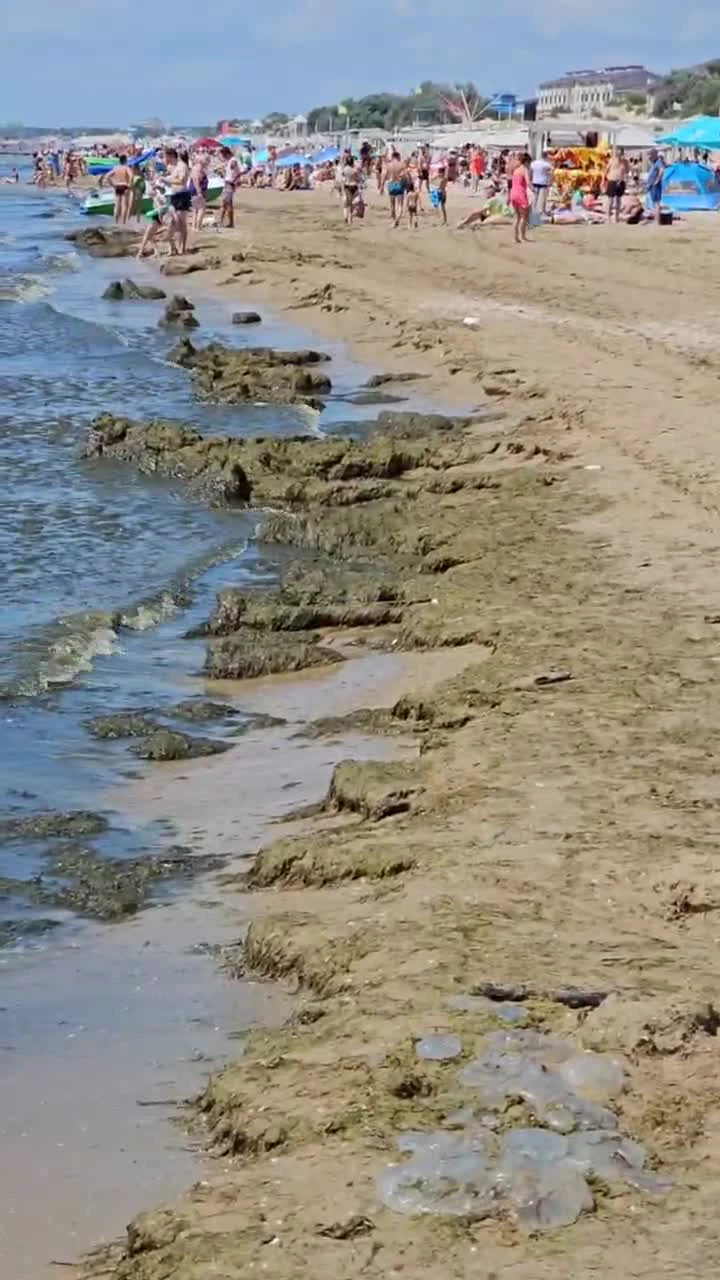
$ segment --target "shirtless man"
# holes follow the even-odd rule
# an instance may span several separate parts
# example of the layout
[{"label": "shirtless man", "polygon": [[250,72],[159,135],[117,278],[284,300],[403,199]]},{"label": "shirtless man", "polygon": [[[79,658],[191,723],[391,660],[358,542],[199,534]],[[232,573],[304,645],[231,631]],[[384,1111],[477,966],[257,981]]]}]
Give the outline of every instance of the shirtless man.
[{"label": "shirtless man", "polygon": [[122,154],[119,158],[119,164],[112,169],[108,176],[108,182],[113,187],[115,195],[115,222],[127,224],[131,214],[133,198],[133,191],[132,186],[133,174],[128,165],[126,156]]},{"label": "shirtless man", "polygon": [[403,214],[405,191],[406,166],[398,151],[393,150],[385,169],[385,178],[390,204],[390,215],[394,226],[398,227]]},{"label": "shirtless man", "polygon": [[608,202],[607,222],[611,222],[614,214],[615,222],[619,224],[622,201],[626,191],[629,167],[622,150],[614,146],[605,171],[606,191]]}]

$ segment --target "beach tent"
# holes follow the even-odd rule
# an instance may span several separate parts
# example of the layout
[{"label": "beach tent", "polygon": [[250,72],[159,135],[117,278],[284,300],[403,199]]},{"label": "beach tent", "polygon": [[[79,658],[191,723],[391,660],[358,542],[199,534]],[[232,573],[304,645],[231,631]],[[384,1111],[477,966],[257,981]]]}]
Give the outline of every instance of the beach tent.
[{"label": "beach tent", "polygon": [[670,133],[659,138],[658,142],[663,145],[672,145],[680,147],[696,147],[709,150],[720,150],[720,118],[709,116],[699,116],[686,122]]},{"label": "beach tent", "polygon": [[677,213],[696,211],[718,211],[720,207],[720,185],[713,170],[704,165],[687,162],[681,162],[667,166],[664,174],[662,186],[662,205]]}]

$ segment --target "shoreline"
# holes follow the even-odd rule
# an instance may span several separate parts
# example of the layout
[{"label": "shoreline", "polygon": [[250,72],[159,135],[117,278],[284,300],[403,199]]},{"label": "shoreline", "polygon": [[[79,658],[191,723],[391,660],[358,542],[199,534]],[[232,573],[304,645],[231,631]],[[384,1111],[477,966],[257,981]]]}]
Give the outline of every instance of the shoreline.
[{"label": "shoreline", "polygon": [[[90,1263],[84,1273],[151,1278],[183,1265],[194,1279],[216,1263],[229,1271],[262,1265],[287,1280],[311,1259],[321,1274],[391,1274],[401,1266],[420,1278],[472,1274],[481,1248],[487,1265],[517,1276],[585,1277],[593,1273],[598,1249],[621,1266],[617,1232],[632,1232],[636,1274],[649,1279],[661,1259],[668,1274],[704,1274],[714,1232],[707,1212],[720,1178],[704,1117],[712,1115],[715,1043],[701,1019],[719,977],[711,949],[713,869],[704,850],[711,833],[711,753],[716,645],[705,618],[716,565],[717,508],[709,468],[717,448],[705,421],[713,384],[712,365],[692,358],[714,335],[686,318],[700,277],[686,271],[673,325],[656,324],[651,287],[613,313],[612,286],[638,242],[624,230],[598,244],[609,284],[589,268],[597,292],[593,317],[584,315],[581,292],[530,278],[520,310],[512,301],[518,267],[505,248],[484,264],[486,297],[478,331],[442,318],[451,305],[460,312],[468,295],[446,291],[457,277],[457,236],[429,255],[445,266],[441,289],[401,293],[406,245],[380,275],[367,249],[382,233],[372,226],[337,246],[337,261],[351,257],[354,275],[331,289],[349,313],[302,308],[302,319],[353,338],[370,362],[429,373],[421,388],[506,408],[507,418],[481,433],[495,447],[478,462],[447,468],[453,481],[422,509],[423,527],[442,537],[452,563],[432,579],[443,618],[492,638],[492,654],[430,691],[420,669],[410,702],[422,750],[416,762],[357,781],[359,803],[260,858],[255,870],[253,925],[244,948],[250,969],[300,988],[301,1014],[279,1032],[252,1034],[244,1061],[222,1073],[202,1100],[215,1142],[234,1154],[222,1171],[176,1209],[139,1220],[128,1243]],[[528,1240],[506,1224],[476,1223],[454,1231],[436,1217],[408,1220],[379,1206],[374,1187],[403,1128],[430,1128],[455,1097],[452,1065],[427,1074],[413,1067],[413,1039],[433,1031],[459,1033],[468,1055],[497,1024],[490,1013],[450,1013],[445,1002],[480,981],[529,983],[539,990],[527,1002],[532,1025],[627,1057],[630,1067],[622,1124],[676,1180],[671,1197],[605,1196],[564,1236]],[[284,200],[266,234],[281,263],[303,241],[335,249],[332,227],[313,228]],[[564,985],[610,992],[595,1018],[567,1012],[542,994]],[[539,236],[540,278],[561,255],[585,262],[587,237],[563,232],[555,246]],[[298,300],[318,266],[295,262],[296,279],[282,281],[276,260],[262,293]],[[413,851],[396,877],[348,876],[347,863],[371,851],[381,862]],[[400,814],[374,819],[362,788],[381,798],[401,779],[412,798]],[[329,1230],[361,1219],[370,1224],[355,1234]],[[702,261],[708,241],[693,230],[693,250]],[[588,394],[589,334],[596,371]],[[684,261],[681,237],[667,251]],[[548,315],[544,289],[561,305]]]}]

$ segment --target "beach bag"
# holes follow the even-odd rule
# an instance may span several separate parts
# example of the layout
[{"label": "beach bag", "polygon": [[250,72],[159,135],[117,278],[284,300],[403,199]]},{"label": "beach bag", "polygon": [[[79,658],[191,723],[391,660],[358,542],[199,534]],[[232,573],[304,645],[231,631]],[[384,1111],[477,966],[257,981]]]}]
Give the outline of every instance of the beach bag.
[{"label": "beach bag", "polygon": [[366,206],[363,198],[361,194],[357,194],[353,203],[353,216],[359,219],[363,219],[365,215]]},{"label": "beach bag", "polygon": [[441,194],[439,190],[433,187],[430,192],[430,197],[431,203],[434,208],[438,208],[441,206],[442,200]]}]

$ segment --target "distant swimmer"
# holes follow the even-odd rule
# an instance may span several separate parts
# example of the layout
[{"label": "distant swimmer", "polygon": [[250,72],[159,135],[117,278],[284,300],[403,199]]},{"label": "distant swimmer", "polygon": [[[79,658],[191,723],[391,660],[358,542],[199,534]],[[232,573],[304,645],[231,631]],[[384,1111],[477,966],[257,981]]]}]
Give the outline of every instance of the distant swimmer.
[{"label": "distant swimmer", "polygon": [[19,183],[20,179],[18,170],[14,168],[9,176],[6,176],[1,180],[3,184],[15,184]]}]

